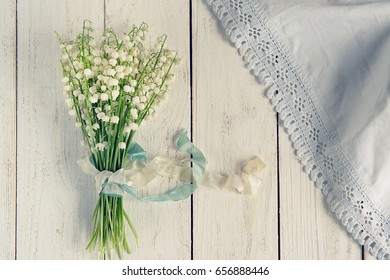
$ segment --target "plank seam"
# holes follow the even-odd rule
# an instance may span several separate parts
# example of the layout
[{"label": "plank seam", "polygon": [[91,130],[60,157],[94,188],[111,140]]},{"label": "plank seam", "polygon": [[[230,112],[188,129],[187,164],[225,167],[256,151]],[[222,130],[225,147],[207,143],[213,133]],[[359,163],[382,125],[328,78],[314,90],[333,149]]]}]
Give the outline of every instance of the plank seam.
[{"label": "plank seam", "polygon": [[[190,73],[189,77],[190,91],[190,139],[192,143],[193,141],[193,55],[192,44],[193,42],[192,37],[193,35],[192,30],[193,26],[192,15],[193,17],[192,8],[192,0],[189,0],[189,40],[190,62]],[[194,198],[192,193],[190,201],[190,242],[191,240],[190,257],[192,261],[194,258]],[[191,169],[192,167],[192,162],[191,160]]]},{"label": "plank seam", "polygon": [[[106,14],[107,16],[106,9],[106,0],[103,0],[103,33],[106,29]],[[106,256],[106,253],[104,253],[104,260],[110,259],[110,258]]]},{"label": "plank seam", "polygon": [[277,158],[277,224],[278,244],[278,260],[281,260],[281,232],[280,225],[281,221],[280,212],[280,157],[280,149],[279,128],[279,113],[277,113],[276,116],[276,128],[277,148],[276,146]]},{"label": "plank seam", "polygon": [[18,218],[17,220],[18,214],[18,203],[17,205],[18,197],[18,159],[17,155],[18,145],[18,0],[16,0],[15,3],[15,115],[15,171],[15,218],[14,241],[15,245],[14,250],[14,257],[17,261],[17,232]]},{"label": "plank seam", "polygon": [[105,31],[106,27],[106,0],[103,0],[103,14],[104,12],[103,21],[103,27],[105,28],[103,28]]}]

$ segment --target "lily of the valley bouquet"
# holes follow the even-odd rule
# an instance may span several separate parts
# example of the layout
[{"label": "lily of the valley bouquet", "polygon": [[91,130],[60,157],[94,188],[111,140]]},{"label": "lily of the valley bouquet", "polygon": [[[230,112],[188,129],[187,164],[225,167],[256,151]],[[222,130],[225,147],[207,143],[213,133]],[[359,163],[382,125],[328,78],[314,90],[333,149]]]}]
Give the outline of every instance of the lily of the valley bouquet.
[{"label": "lily of the valley bouquet", "polygon": [[[89,21],[84,21],[82,32],[72,41],[65,41],[57,34],[62,52],[61,62],[63,73],[64,92],[69,115],[74,116],[76,120],[76,126],[82,130],[85,145],[89,153],[89,161],[97,171],[113,173],[123,168],[130,151],[134,146],[132,140],[142,122],[154,114],[157,106],[167,93],[168,87],[167,83],[173,76],[171,72],[177,60],[175,51],[166,48],[166,36],[161,36],[150,50],[143,44],[149,27],[144,23],[138,27],[134,26],[130,31],[122,36],[118,36],[112,29],[107,29],[100,38],[95,38]],[[138,242],[138,237],[134,227],[124,208],[123,196],[101,192],[92,216],[92,234],[87,249],[93,249],[97,247],[101,258],[115,250],[120,258],[122,250],[130,254],[130,247],[125,234],[127,224]]]}]

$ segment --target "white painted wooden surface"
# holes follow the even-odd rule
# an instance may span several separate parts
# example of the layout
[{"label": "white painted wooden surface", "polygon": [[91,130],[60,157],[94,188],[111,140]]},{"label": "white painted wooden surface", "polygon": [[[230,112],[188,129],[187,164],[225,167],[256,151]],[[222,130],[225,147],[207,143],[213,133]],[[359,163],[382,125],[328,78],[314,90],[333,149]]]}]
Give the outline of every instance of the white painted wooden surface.
[{"label": "white painted wooden surface", "polygon": [[[75,162],[84,153],[80,146],[81,135],[65,112],[60,79],[61,73],[58,61],[60,54],[54,31],[70,37],[80,31],[84,19],[92,20],[97,31],[101,32],[105,25],[123,31],[145,20],[149,25],[152,38],[163,33],[169,35],[168,46],[177,48],[183,63],[178,67],[170,98],[160,109],[158,119],[142,127],[136,138],[151,154],[167,154],[174,132],[180,128],[192,129],[194,142],[203,150],[209,161],[210,170],[220,172],[238,172],[245,161],[258,154],[266,161],[263,184],[257,196],[242,196],[210,189],[199,189],[192,199],[178,203],[141,203],[126,198],[126,207],[140,234],[142,243],[127,259],[261,259],[358,259],[362,257],[361,249],[338,224],[326,208],[320,193],[308,179],[293,154],[291,145],[282,129],[278,127],[276,115],[262,93],[262,89],[244,66],[235,49],[228,41],[203,0],[184,1],[180,0],[82,0],[43,0],[39,1],[17,0],[17,26],[18,40],[16,41],[16,5],[14,0],[1,1],[0,34],[0,108],[2,115],[0,123],[0,174],[1,178],[0,219],[0,259],[92,259],[97,257],[84,249],[89,237],[89,222],[96,198],[92,180],[80,171]],[[165,188],[168,181],[154,187]]]},{"label": "white painted wooden surface", "polygon": [[0,2],[0,67],[1,71],[0,78],[0,110],[1,114],[0,123],[0,195],[0,259],[15,259],[15,233],[16,197],[16,100],[16,5],[14,0],[5,0]]},{"label": "white painted wooden surface", "polygon": [[193,27],[194,89],[193,109],[194,140],[196,144],[205,154],[209,162],[208,167],[212,172],[239,172],[244,163],[259,154],[267,164],[261,189],[256,196],[248,196],[208,189],[200,189],[194,196],[194,259],[274,259],[278,258],[277,181],[277,162],[276,115],[272,112],[267,99],[262,96],[262,89],[244,65],[236,50],[228,43],[206,5],[201,1],[194,1]]}]

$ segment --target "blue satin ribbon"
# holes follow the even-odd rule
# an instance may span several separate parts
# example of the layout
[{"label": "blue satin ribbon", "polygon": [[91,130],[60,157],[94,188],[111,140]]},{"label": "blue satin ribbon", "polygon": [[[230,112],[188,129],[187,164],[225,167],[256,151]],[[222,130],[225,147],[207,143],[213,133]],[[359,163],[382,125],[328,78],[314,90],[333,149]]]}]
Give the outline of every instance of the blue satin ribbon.
[{"label": "blue satin ribbon", "polygon": [[[109,180],[110,176],[106,177],[100,185],[101,190],[100,194],[103,195],[118,197],[124,196],[121,194],[106,192],[105,189],[109,184],[111,189],[114,184],[122,191],[141,201],[177,201],[187,199],[197,188],[199,183],[202,178],[205,171],[206,160],[203,154],[189,139],[187,135],[187,131],[183,129],[174,140],[176,146],[179,151],[189,154],[192,158],[187,160],[192,163],[192,178],[191,183],[183,183],[173,188],[162,194],[148,195],[141,195],[132,187],[125,183],[113,182]],[[147,154],[139,144],[133,142],[129,149],[127,161],[139,161],[146,165],[148,161]]]}]

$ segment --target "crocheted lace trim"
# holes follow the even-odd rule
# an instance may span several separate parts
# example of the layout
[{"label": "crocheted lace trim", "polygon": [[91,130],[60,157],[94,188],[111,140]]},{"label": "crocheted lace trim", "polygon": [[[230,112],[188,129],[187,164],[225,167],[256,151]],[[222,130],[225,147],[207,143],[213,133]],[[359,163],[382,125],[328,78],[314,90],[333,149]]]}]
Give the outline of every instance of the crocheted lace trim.
[{"label": "crocheted lace trim", "polygon": [[390,259],[390,224],[374,205],[364,192],[364,183],[351,164],[341,147],[337,132],[306,77],[302,73],[298,65],[273,25],[260,3],[253,0],[207,0],[225,29],[227,34],[238,49],[248,66],[258,78],[259,82],[269,84],[266,94],[270,100],[276,112],[278,112],[289,135],[297,155],[304,168],[317,187],[321,189],[335,215],[358,242],[375,257],[379,259]]}]

